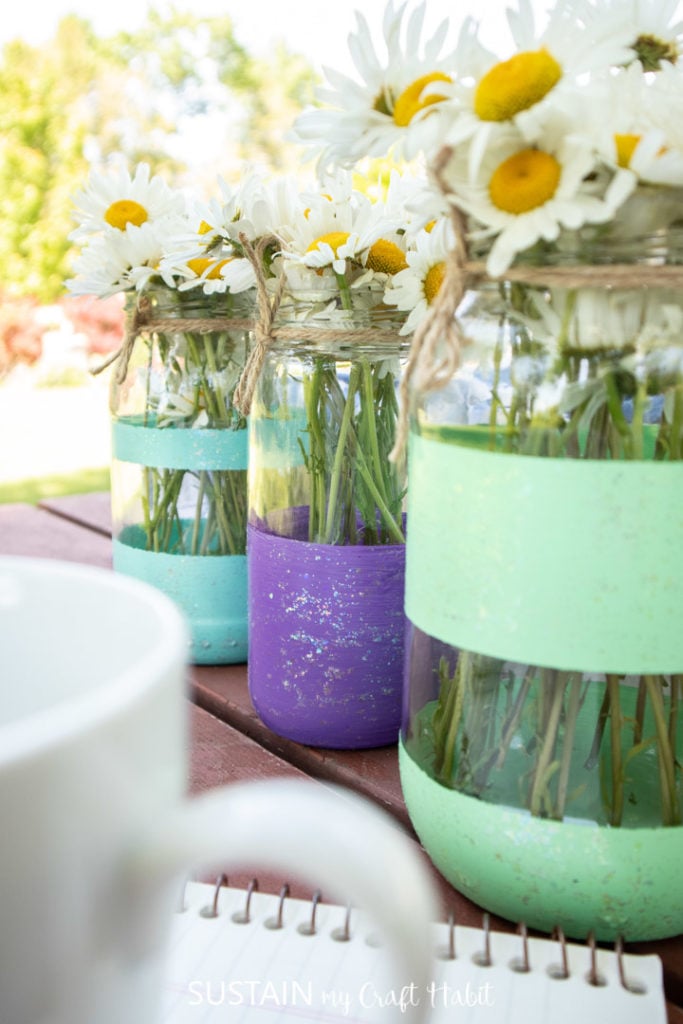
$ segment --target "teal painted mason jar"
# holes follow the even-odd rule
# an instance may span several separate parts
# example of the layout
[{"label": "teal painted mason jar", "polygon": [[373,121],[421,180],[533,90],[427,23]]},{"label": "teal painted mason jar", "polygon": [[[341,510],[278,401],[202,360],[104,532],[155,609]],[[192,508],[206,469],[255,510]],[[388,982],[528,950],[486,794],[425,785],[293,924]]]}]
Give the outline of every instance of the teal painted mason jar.
[{"label": "teal painted mason jar", "polygon": [[239,663],[247,660],[246,522],[247,514],[247,421],[233,407],[232,398],[249,350],[255,300],[253,290],[238,295],[185,293],[160,289],[144,294],[128,312],[129,323],[135,317],[130,355],[123,380],[113,377],[111,396],[112,428],[112,466],[113,562],[115,570],[153,584],[174,599],[184,612],[191,630],[191,661],[201,664]]},{"label": "teal painted mason jar", "polygon": [[400,763],[405,800],[416,830],[438,869],[458,888],[488,910],[548,932],[558,924],[570,936],[648,940],[683,932],[680,868],[683,861],[683,387],[683,235],[676,225],[654,229],[651,235],[617,239],[604,227],[567,234],[552,251],[538,252],[536,265],[517,263],[507,279],[475,281],[457,309],[463,344],[459,369],[442,390],[412,396],[409,462],[406,610],[409,626]]}]

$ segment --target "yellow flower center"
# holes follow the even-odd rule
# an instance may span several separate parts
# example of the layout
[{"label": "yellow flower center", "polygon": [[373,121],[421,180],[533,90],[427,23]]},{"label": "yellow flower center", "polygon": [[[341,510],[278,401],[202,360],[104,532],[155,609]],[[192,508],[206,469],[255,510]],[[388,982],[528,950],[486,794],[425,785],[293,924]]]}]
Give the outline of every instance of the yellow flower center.
[{"label": "yellow flower center", "polygon": [[474,105],[475,113],[481,120],[499,122],[511,119],[514,115],[533,106],[545,97],[562,77],[562,67],[546,49],[535,51],[525,51],[495,65],[481,78],[475,92]]},{"label": "yellow flower center", "polygon": [[371,270],[392,275],[404,269],[408,266],[405,255],[402,249],[392,241],[380,238],[369,249],[366,265]]},{"label": "yellow flower center", "polygon": [[442,285],[445,275],[446,266],[444,262],[440,262],[431,266],[425,277],[423,286],[424,294],[429,304],[432,303],[438,294]]},{"label": "yellow flower center", "polygon": [[109,206],[104,215],[105,221],[111,226],[123,231],[130,224],[137,226],[141,225],[148,220],[148,214],[145,208],[134,200],[126,199],[116,201]]},{"label": "yellow flower center", "polygon": [[489,183],[489,195],[494,206],[503,211],[514,214],[522,214],[541,206],[553,197],[558,187],[561,176],[561,165],[552,155],[540,150],[528,149],[514,154],[499,165],[493,174]]},{"label": "yellow flower center", "polygon": [[407,127],[416,115],[429,106],[443,101],[447,97],[436,93],[428,93],[425,97],[423,94],[426,87],[436,81],[451,82],[450,77],[442,72],[436,71],[420,77],[408,86],[398,97],[394,105],[393,116],[395,124],[401,127]]},{"label": "yellow flower center", "polygon": [[204,257],[199,257],[188,260],[187,265],[197,276],[202,276],[209,266],[213,268],[206,274],[206,278],[215,280],[221,277],[221,269],[231,261],[234,257],[230,257],[217,261]]},{"label": "yellow flower center", "polygon": [[211,226],[204,220],[202,220],[199,226],[198,231],[199,234],[202,235],[209,233],[213,230]]},{"label": "yellow flower center", "polygon": [[634,152],[641,139],[641,135],[625,133],[623,134],[615,134],[614,138],[615,140],[617,159],[618,165],[623,168],[628,168]]},{"label": "yellow flower center", "polygon": [[336,256],[339,248],[347,242],[349,237],[349,232],[335,231],[324,234],[312,242],[308,247],[306,252],[312,252],[320,248],[323,244],[328,244],[331,248]]}]

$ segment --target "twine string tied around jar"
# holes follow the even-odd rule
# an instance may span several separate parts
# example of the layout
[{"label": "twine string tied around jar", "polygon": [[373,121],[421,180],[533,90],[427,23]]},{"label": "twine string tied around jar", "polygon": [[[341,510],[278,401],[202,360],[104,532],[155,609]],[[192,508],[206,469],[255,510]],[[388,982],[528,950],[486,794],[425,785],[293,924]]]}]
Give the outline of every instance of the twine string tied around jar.
[{"label": "twine string tied around jar", "polygon": [[459,366],[463,348],[468,344],[456,317],[456,312],[467,290],[483,281],[510,282],[545,288],[579,289],[584,287],[610,289],[656,287],[683,288],[683,265],[613,263],[564,266],[512,266],[496,278],[488,274],[485,262],[469,259],[465,219],[445,179],[444,172],[453,152],[450,146],[444,146],[430,169],[434,182],[449,204],[450,221],[453,227],[454,245],[447,258],[444,276],[439,292],[413,336],[407,365],[401,381],[399,417],[395,444],[389,457],[393,462],[404,456],[409,430],[409,398],[411,391],[422,396],[445,386]]}]

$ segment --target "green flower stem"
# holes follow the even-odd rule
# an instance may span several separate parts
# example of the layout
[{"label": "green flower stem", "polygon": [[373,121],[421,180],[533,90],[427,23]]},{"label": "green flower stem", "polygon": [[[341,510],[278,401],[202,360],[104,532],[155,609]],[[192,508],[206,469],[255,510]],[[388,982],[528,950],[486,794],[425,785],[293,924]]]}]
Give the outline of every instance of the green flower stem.
[{"label": "green flower stem", "polygon": [[634,398],[631,429],[632,439],[632,458],[639,460],[644,459],[644,414],[647,403],[647,389],[645,381],[639,381]]},{"label": "green flower stem", "polygon": [[214,506],[216,515],[217,525],[220,536],[220,552],[230,554],[235,553],[234,548],[234,543],[231,537],[231,531],[230,516],[225,507],[224,502],[219,498],[214,489]]},{"label": "green flower stem", "polygon": [[645,675],[645,682],[654,718],[657,740],[658,764],[659,768],[663,823],[667,825],[680,824],[681,818],[678,798],[676,790],[675,769],[675,763],[671,746],[662,693],[662,682],[660,677],[649,675]]},{"label": "green flower stem", "polygon": [[190,551],[191,555],[197,555],[199,550],[200,535],[200,529],[202,518],[202,510],[206,486],[207,473],[203,470],[199,472],[199,485],[198,487]]},{"label": "green flower stem", "polygon": [[313,541],[317,537],[321,535],[324,527],[325,495],[325,441],[318,406],[323,368],[321,360],[316,360],[312,376],[304,377],[304,399],[310,447],[307,464],[311,478],[310,511],[309,516],[309,540]]},{"label": "green flower stem", "polygon": [[184,548],[184,541],[181,522],[177,507],[177,503],[185,476],[185,470],[162,470],[162,481],[163,493],[158,514],[159,522],[162,531],[160,545],[162,551],[166,552],[171,550],[171,544],[174,520],[178,524],[178,544]]},{"label": "green flower stem", "polygon": [[580,676],[570,673],[569,696],[565,722],[562,753],[560,761],[557,790],[557,800],[554,818],[561,821],[564,816],[566,804],[570,771],[572,762],[573,746],[581,699],[581,681]]},{"label": "green flower stem", "polygon": [[388,508],[377,488],[374,480],[365,460],[362,450],[358,448],[356,454],[358,469],[367,487],[374,499],[388,533],[395,543],[401,544],[405,544],[405,535]]},{"label": "green flower stem", "polygon": [[234,554],[244,554],[246,541],[246,471],[216,471],[212,475],[213,507],[218,510],[223,526],[221,553]]},{"label": "green flower stem", "polygon": [[[561,674],[551,669],[545,669],[543,674],[549,682],[552,693],[549,704],[547,721],[540,731],[542,738],[541,747],[533,777],[530,798],[530,809],[532,814],[537,816],[542,813],[547,785],[551,772],[555,770],[552,760],[554,755],[561,715],[563,708],[564,687],[559,678]],[[544,689],[544,679],[541,684]]]},{"label": "green flower stem", "polygon": [[[206,392],[212,396],[215,403],[215,413],[217,422],[226,427],[231,424],[232,416],[228,409],[226,402],[226,398],[221,389],[212,385],[208,377],[206,379]],[[215,378],[218,374],[218,367],[216,361],[211,335],[203,335],[206,363],[209,367],[211,375]],[[220,334],[219,345],[223,343],[225,335]]]},{"label": "green flower stem", "polygon": [[674,391],[673,413],[671,427],[669,455],[670,459],[675,460],[681,459],[683,447],[683,385],[677,385]]},{"label": "green flower stem", "polygon": [[606,678],[610,704],[610,733],[612,788],[612,805],[610,819],[610,825],[617,826],[621,824],[623,815],[624,795],[624,772],[622,760],[621,738],[623,721],[620,704],[620,690],[619,677],[613,674],[608,674]]},{"label": "green flower stem", "polygon": [[438,669],[439,687],[438,705],[433,718],[435,766],[435,771],[440,774],[443,764],[445,739],[446,733],[452,722],[453,713],[457,695],[457,673],[450,677],[448,661],[443,656],[440,660]]},{"label": "green flower stem", "polygon": [[363,436],[368,445],[370,453],[368,461],[373,471],[373,477],[386,503],[387,498],[384,477],[387,460],[381,458],[380,454],[375,411],[375,404],[374,385],[371,367],[366,360],[361,360],[362,384],[362,406]]},{"label": "green flower stem", "polygon": [[325,543],[333,543],[335,528],[335,518],[338,512],[338,504],[340,479],[344,464],[349,458],[350,454],[347,450],[347,439],[350,432],[360,371],[360,367],[355,363],[350,370],[348,391],[338,437],[336,450],[331,472],[324,538]]},{"label": "green flower stem", "polygon": [[678,729],[678,725],[680,706],[681,685],[683,682],[683,675],[672,675],[670,685],[669,730],[668,728],[669,741],[675,762],[677,763],[676,749],[677,745]]},{"label": "green flower stem", "polygon": [[642,742],[643,736],[644,722],[647,694],[647,689],[645,679],[641,676],[639,680],[633,731],[633,746],[637,746]]},{"label": "green flower stem", "polygon": [[535,674],[533,668],[529,667],[520,686],[511,710],[505,720],[502,729],[500,746],[495,752],[495,766],[498,770],[502,768],[513,738],[518,727],[529,691]]},{"label": "green flower stem", "polygon": [[348,281],[345,275],[335,272],[335,276],[339,290],[341,300],[342,308],[348,311],[353,310],[353,302]]},{"label": "green flower stem", "polygon": [[150,550],[152,533],[151,524],[151,512],[149,494],[154,485],[153,478],[156,471],[146,466],[142,466],[142,480],[141,499],[143,518],[143,528],[146,541],[146,549]]},{"label": "green flower stem", "polygon": [[198,553],[201,557],[209,554],[211,540],[215,530],[215,513],[214,504],[210,503],[209,508],[204,526],[200,549]]},{"label": "green flower stem", "polygon": [[634,458],[632,429],[625,417],[622,408],[622,397],[618,389],[615,374],[609,371],[605,376],[605,383],[607,395],[607,406],[612,423],[621,438],[624,456],[629,459]]},{"label": "green flower stem", "polygon": [[448,690],[447,703],[447,710],[444,719],[446,726],[441,742],[441,755],[437,763],[438,777],[445,782],[450,782],[453,774],[456,742],[463,714],[465,685],[464,681],[469,669],[469,660],[472,656],[468,652],[460,651],[457,668]]},{"label": "green flower stem", "polygon": [[495,451],[496,447],[498,416],[498,409],[504,407],[498,395],[503,349],[502,343],[498,342],[494,351],[493,362],[494,372],[492,386],[491,408],[489,414],[489,450]]}]

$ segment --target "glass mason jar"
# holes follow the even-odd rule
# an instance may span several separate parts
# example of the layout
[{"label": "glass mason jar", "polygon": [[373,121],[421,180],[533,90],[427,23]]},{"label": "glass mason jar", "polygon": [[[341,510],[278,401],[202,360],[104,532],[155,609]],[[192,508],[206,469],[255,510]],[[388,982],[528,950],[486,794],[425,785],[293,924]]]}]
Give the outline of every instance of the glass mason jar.
[{"label": "glass mason jar", "polygon": [[397,393],[406,341],[399,336],[400,318],[381,304],[381,291],[352,291],[353,309],[340,308],[338,291],[300,295],[280,306],[276,337],[259,378],[250,413],[249,522],[248,537],[250,658],[248,671],[251,698],[261,719],[277,733],[306,744],[340,748],[371,747],[396,742],[400,725],[404,633],[405,471],[387,458],[393,446],[398,408]]},{"label": "glass mason jar", "polygon": [[[111,389],[113,560],[115,570],[147,581],[169,594],[185,612],[191,631],[191,659],[196,663],[246,662],[247,655],[246,519],[247,515],[247,422],[232,406],[232,396],[247,357],[255,304],[254,292],[209,296],[160,288],[143,296],[137,315],[140,326],[135,336],[123,380],[114,372]],[[137,307],[127,309],[129,324]]]},{"label": "glass mason jar", "polygon": [[466,293],[457,313],[465,340],[459,369],[445,389],[412,398],[406,612],[409,623],[404,714],[400,758],[404,796],[416,830],[439,868],[456,886],[487,909],[544,930],[560,924],[569,935],[650,939],[683,931],[683,903],[670,895],[679,889],[683,855],[682,714],[683,688],[683,324],[683,232],[656,225],[647,236],[625,237],[605,227],[566,236],[534,266],[515,265],[515,280],[486,281]]}]

